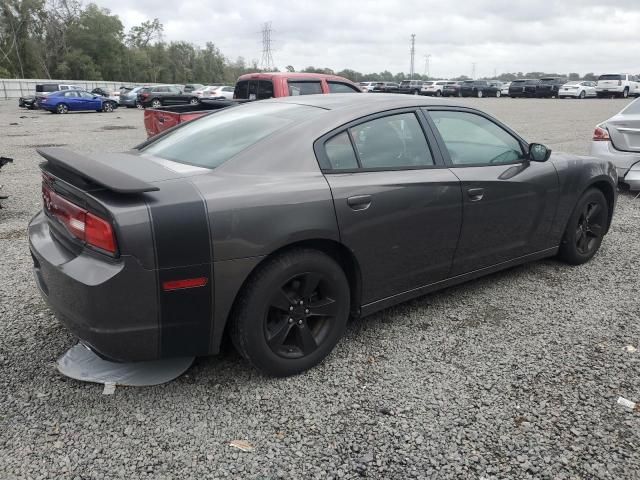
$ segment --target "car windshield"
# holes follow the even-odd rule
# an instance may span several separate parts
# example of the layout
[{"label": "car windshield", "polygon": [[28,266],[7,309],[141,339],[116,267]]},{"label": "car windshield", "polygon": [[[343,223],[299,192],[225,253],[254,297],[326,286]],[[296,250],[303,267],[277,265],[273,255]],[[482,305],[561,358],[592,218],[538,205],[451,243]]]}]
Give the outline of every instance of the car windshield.
[{"label": "car windshield", "polygon": [[600,80],[622,80],[622,75],[618,74],[604,74],[606,75],[602,75],[597,79]]},{"label": "car windshield", "polygon": [[322,112],[320,108],[292,104],[256,103],[224,110],[188,123],[142,149],[142,153],[153,155],[168,160],[213,169],[268,136],[293,124],[307,119]]},{"label": "car windshield", "polygon": [[557,80],[554,78],[544,78],[540,80],[540,83],[547,84],[551,84],[556,82]]},{"label": "car windshield", "polygon": [[411,84],[411,81],[402,81],[400,84],[400,86],[406,86]]},{"label": "car windshield", "polygon": [[626,115],[640,115],[640,103],[639,99],[636,99],[636,100],[629,104],[621,113],[621,114]]},{"label": "car windshield", "polygon": [[472,80],[468,81],[465,81],[461,83],[464,85],[472,85],[476,82]]}]

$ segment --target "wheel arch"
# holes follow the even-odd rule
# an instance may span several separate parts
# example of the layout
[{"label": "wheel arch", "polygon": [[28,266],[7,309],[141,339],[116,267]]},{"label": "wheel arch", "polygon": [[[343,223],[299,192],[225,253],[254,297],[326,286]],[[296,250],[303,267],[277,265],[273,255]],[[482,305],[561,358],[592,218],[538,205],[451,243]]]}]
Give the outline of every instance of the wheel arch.
[{"label": "wheel arch", "polygon": [[320,251],[335,260],[345,273],[350,287],[351,307],[351,316],[359,317],[362,294],[362,277],[359,263],[354,253],[343,244],[333,239],[321,238],[310,238],[293,242],[278,248],[264,257],[251,268],[234,294],[233,301],[226,315],[213,319],[214,322],[224,322],[218,329],[214,327],[213,331],[222,332],[214,336],[212,344],[212,353],[218,352],[231,324],[230,320],[236,307],[240,295],[257,270],[267,262],[276,256],[292,250],[304,248]]},{"label": "wheel arch", "polygon": [[584,190],[581,195],[589,189],[593,188],[597,189],[601,191],[605,197],[607,201],[608,215],[608,220],[607,225],[606,232],[608,232],[612,221],[615,204],[615,188],[608,181],[600,179],[593,182],[588,185]]}]

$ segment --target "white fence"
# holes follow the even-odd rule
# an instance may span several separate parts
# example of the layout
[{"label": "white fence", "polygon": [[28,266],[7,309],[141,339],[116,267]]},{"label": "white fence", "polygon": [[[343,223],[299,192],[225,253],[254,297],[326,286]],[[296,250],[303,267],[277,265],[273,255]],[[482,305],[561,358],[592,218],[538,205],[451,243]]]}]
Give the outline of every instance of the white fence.
[{"label": "white fence", "polygon": [[55,83],[76,85],[88,91],[98,87],[110,90],[118,90],[121,85],[130,85],[132,82],[116,82],[73,80],[37,79],[0,79],[0,99],[16,99],[22,96],[33,96],[35,93],[35,88],[36,84],[49,83]]}]

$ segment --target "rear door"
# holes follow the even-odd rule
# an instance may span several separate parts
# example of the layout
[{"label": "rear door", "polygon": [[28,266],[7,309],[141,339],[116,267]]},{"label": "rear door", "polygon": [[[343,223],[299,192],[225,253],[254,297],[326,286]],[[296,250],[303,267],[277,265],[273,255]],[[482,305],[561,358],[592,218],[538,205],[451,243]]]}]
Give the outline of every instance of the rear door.
[{"label": "rear door", "polygon": [[64,92],[64,103],[66,103],[70,111],[79,111],[84,110],[84,103],[82,98],[80,97],[78,92],[73,90],[68,90]]},{"label": "rear door", "polygon": [[342,242],[353,252],[360,263],[362,279],[362,303],[366,304],[442,280],[448,276],[461,223],[461,193],[458,179],[444,164],[421,114],[412,108],[366,117],[350,124],[318,140],[314,146],[332,193]]},{"label": "rear door", "polygon": [[429,118],[451,170],[461,181],[463,209],[463,219],[461,232],[451,274],[458,275],[487,267],[551,247],[548,243],[548,235],[555,213],[558,194],[558,177],[552,162],[538,163],[525,160],[526,144],[512,132],[491,118],[477,111],[442,107],[428,110]]},{"label": "rear door", "polygon": [[630,104],[621,112],[608,121],[607,124],[612,143],[617,150],[632,152],[640,152],[640,98]]}]

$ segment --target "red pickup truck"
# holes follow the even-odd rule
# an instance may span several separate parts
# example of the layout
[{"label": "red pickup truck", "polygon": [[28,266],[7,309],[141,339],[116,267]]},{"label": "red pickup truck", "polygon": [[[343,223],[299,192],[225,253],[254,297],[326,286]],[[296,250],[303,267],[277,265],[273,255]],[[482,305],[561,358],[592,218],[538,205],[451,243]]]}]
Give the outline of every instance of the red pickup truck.
[{"label": "red pickup truck", "polygon": [[144,122],[148,137],[153,136],[181,123],[194,119],[209,113],[214,110],[231,106],[241,102],[289,96],[316,94],[343,93],[361,93],[361,89],[354,83],[342,77],[331,75],[307,73],[274,72],[276,73],[257,73],[243,75],[239,77],[234,90],[234,100],[203,100],[197,105],[187,105],[157,109],[145,109],[144,114]]}]

